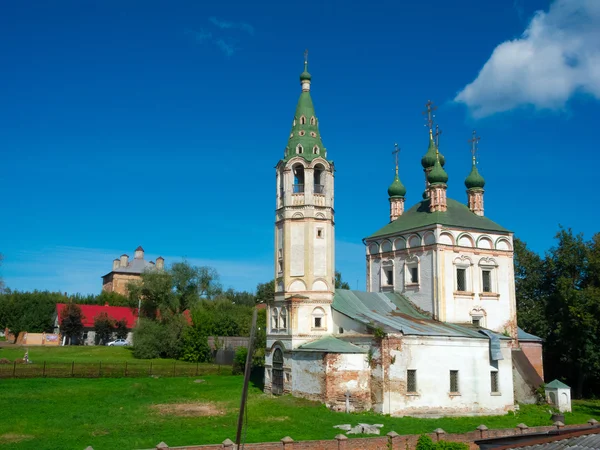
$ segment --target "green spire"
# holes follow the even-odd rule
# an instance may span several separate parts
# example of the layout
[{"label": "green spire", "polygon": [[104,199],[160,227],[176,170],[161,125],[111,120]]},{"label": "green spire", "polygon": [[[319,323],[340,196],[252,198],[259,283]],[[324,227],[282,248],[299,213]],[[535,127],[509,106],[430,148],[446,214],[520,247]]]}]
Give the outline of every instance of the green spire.
[{"label": "green spire", "polygon": [[389,186],[388,190],[388,194],[390,198],[403,198],[406,193],[406,188],[402,183],[399,178],[398,171],[398,162],[400,150],[398,144],[395,144],[395,150],[391,153],[395,155],[395,177],[393,183]]},{"label": "green spire", "polygon": [[477,166],[476,155],[478,148],[478,143],[481,138],[476,136],[476,132],[477,131],[473,130],[472,137],[468,142],[472,144],[471,153],[472,151],[472,169],[470,173],[465,180],[465,186],[469,189],[482,189],[485,185],[485,181],[483,177],[478,173]]},{"label": "green spire", "polygon": [[448,176],[442,166],[440,162],[440,155],[438,151],[434,166],[428,174],[427,179],[430,184],[445,184],[448,180]]},{"label": "green spire", "polygon": [[307,72],[308,64],[305,57],[304,70],[300,76],[302,87],[302,91],[296,108],[290,136],[287,144],[285,150],[284,160],[286,161],[294,157],[299,156],[309,161],[319,157],[326,159],[326,150],[323,145],[318,127],[318,121],[316,117],[312,99],[310,95],[310,83],[311,75]]}]

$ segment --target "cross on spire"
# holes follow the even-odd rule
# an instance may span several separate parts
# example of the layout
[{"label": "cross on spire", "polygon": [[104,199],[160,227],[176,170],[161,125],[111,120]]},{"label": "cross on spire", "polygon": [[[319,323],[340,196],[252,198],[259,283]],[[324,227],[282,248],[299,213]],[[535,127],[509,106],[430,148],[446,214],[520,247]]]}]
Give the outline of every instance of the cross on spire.
[{"label": "cross on spire", "polygon": [[468,141],[471,145],[471,150],[473,163],[475,166],[476,160],[476,154],[478,150],[478,142],[479,142],[481,138],[477,136],[476,137],[476,132],[477,131],[473,130],[472,135],[472,139],[468,140]]},{"label": "cross on spire", "polygon": [[437,109],[437,106],[434,106],[433,102],[430,101],[432,100],[428,100],[428,101],[425,106],[426,106],[426,111],[421,112],[423,115],[427,115],[426,120],[426,127],[427,125],[431,133],[432,133],[433,125],[433,120],[435,117],[434,111]]},{"label": "cross on spire", "polygon": [[395,170],[397,176],[398,174],[398,164],[400,149],[397,143],[394,144],[395,148],[394,151],[392,153],[395,157]]},{"label": "cross on spire", "polygon": [[442,133],[443,132],[439,129],[439,125],[437,124],[436,123],[435,129],[436,131],[434,135],[435,137],[435,143],[437,148],[439,149],[439,137]]},{"label": "cross on spire", "polygon": [[308,49],[305,49],[304,56],[304,61],[305,69],[307,68],[308,62]]}]

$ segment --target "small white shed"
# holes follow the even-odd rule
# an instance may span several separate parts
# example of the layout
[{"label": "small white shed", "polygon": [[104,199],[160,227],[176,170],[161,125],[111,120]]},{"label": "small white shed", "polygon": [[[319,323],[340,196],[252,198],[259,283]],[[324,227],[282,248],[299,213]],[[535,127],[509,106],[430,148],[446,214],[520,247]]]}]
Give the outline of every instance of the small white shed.
[{"label": "small white shed", "polygon": [[547,402],[551,405],[559,409],[560,412],[571,412],[571,391],[570,387],[563,383],[558,380],[555,380],[545,385],[545,390]]}]

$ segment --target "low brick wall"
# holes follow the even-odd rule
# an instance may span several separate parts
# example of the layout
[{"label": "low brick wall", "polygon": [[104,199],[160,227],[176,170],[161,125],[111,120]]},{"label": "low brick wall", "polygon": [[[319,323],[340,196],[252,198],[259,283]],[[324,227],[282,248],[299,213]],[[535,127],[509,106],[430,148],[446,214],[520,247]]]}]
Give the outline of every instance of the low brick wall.
[{"label": "low brick wall", "polygon": [[[279,442],[257,443],[248,443],[244,444],[244,450],[414,450],[418,439],[421,435],[400,435],[392,431],[386,435],[367,438],[350,438],[340,433],[336,438],[328,440],[296,441],[289,437],[285,437]],[[474,431],[463,434],[429,433],[429,435],[434,441],[442,440],[467,443],[472,450],[480,449],[474,442],[478,440],[548,432],[557,430],[557,426],[540,426],[540,427],[501,429],[493,429],[482,431]],[[230,439],[226,439],[222,444],[204,445],[194,445],[171,447],[164,443],[158,444],[154,449],[171,450],[207,450],[224,449],[235,450],[235,445]],[[561,427],[561,431],[568,430],[575,430],[583,428],[589,428],[590,424],[580,424]]]}]

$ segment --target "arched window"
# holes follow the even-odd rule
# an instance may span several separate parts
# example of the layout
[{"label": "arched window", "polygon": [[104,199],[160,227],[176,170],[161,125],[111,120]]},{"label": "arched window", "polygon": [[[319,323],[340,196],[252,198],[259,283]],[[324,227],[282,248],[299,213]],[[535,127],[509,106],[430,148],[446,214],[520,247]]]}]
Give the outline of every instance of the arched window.
[{"label": "arched window", "polygon": [[285,307],[282,307],[280,313],[280,320],[279,322],[281,329],[286,330],[287,328],[287,311]]},{"label": "arched window", "polygon": [[318,307],[317,307],[313,310],[312,315],[312,329],[321,330],[325,330],[326,328],[326,316],[325,312],[322,308]]},{"label": "arched window", "polygon": [[279,327],[279,312],[277,308],[273,308],[271,312],[272,318],[272,322],[271,326],[272,330],[277,330]]},{"label": "arched window", "polygon": [[304,175],[304,166],[301,164],[297,164],[293,166],[294,182],[293,189],[293,193],[304,193],[304,182],[305,184]]},{"label": "arched window", "polygon": [[316,120],[314,116],[313,115],[310,119],[310,124],[312,125],[316,125]]},{"label": "arched window", "polygon": [[315,166],[313,174],[314,174],[314,193],[317,194],[324,194],[324,167],[320,164],[319,164]]},{"label": "arched window", "polygon": [[276,395],[280,395],[283,393],[284,381],[284,374],[283,367],[284,359],[282,350],[280,348],[276,348],[273,354],[272,363],[272,393]]},{"label": "arched window", "polygon": [[300,117],[300,124],[302,125],[306,124],[306,118],[304,115]]},{"label": "arched window", "polygon": [[303,148],[301,144],[298,144],[296,148],[296,153],[299,154],[303,154]]},{"label": "arched window", "polygon": [[320,151],[319,147],[315,145],[313,148],[313,154],[317,155],[321,152]]}]

